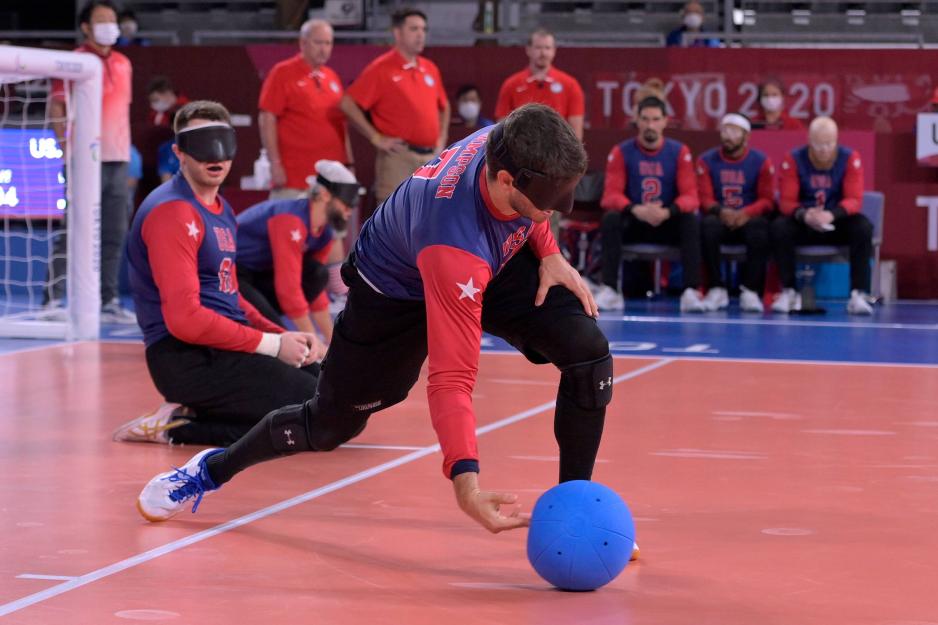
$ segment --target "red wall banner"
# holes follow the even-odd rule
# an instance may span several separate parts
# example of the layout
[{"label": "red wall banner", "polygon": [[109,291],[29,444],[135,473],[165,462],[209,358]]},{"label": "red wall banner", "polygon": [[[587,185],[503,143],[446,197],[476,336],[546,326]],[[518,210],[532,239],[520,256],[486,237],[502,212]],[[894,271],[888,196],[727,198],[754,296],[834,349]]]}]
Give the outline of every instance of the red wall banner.
[{"label": "red wall banner", "polygon": [[[862,152],[868,185],[887,195],[883,258],[897,260],[900,297],[938,298],[938,250],[927,249],[934,225],[925,198],[938,196],[938,172],[915,163],[915,113],[926,109],[938,79],[932,75],[936,57],[934,52],[914,50],[848,50],[560,48],[555,65],[579,79],[587,96],[586,145],[594,168],[601,168],[610,147],[630,134],[631,94],[649,77],[662,79],[676,130],[668,132],[689,144],[695,154],[717,143],[716,123],[728,111],[754,112],[759,81],[771,76],[784,81],[788,113],[807,122],[816,115],[831,114],[841,126],[843,143]],[[135,96],[132,112],[134,142],[143,154],[145,166],[152,167],[157,140],[165,140],[165,132],[146,127],[145,85],[154,74],[168,75],[188,97],[220,100],[237,114],[250,116],[252,126],[238,128],[239,153],[228,182],[233,184],[249,173],[260,146],[256,123],[256,105],[262,79],[275,63],[298,52],[295,44],[215,47],[143,47],[126,49],[134,64]],[[492,115],[501,81],[527,64],[523,48],[480,47],[430,47],[425,54],[439,66],[449,94],[469,82],[481,88],[484,114]],[[336,46],[330,64],[348,86],[368,62],[387,48],[376,46],[341,46]],[[372,147],[352,132],[358,176],[367,184],[373,176]],[[787,146],[805,142],[795,133],[753,138],[777,160]]]}]

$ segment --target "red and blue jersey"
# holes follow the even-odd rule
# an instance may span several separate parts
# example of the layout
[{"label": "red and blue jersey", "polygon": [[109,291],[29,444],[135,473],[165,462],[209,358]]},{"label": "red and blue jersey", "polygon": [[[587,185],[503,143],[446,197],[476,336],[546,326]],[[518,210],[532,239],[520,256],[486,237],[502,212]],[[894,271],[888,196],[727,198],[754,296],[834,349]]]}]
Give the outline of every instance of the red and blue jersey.
[{"label": "red and blue jersey", "polygon": [[261,331],[282,332],[281,328],[267,321],[239,295],[236,273],[236,220],[231,208],[219,195],[212,206],[205,206],[195,195],[184,177],[178,174],[148,195],[135,215],[127,240],[127,251],[130,269],[129,274],[138,322],[143,332],[145,345],[149,346],[171,334],[182,341],[230,350],[253,352],[260,342]]},{"label": "red and blue jersey", "polygon": [[310,206],[308,198],[281,200],[267,200],[251,207],[237,216],[238,232],[238,262],[241,267],[253,271],[264,271],[273,270],[275,292],[281,308],[288,317],[295,318],[304,315],[309,311],[328,310],[328,297],[324,291],[311,303],[306,302],[302,287],[303,258],[308,254],[324,265],[335,240],[333,228],[327,224],[314,233],[310,223]]},{"label": "red and blue jersey", "polygon": [[699,207],[698,191],[691,154],[687,146],[675,140],[665,138],[659,150],[649,151],[640,145],[637,139],[629,139],[613,147],[607,158],[606,173],[601,204],[605,210],[622,211],[633,205],[660,202],[663,207],[675,207],[681,212],[695,213]]},{"label": "red and blue jersey", "polygon": [[857,151],[838,145],[836,158],[830,169],[822,170],[815,167],[809,157],[809,146],[803,146],[794,150],[786,156],[781,166],[780,187],[780,212],[789,216],[801,208],[822,207],[838,216],[859,213],[862,204],[863,184],[863,172],[861,159]]},{"label": "red and blue jersey", "polygon": [[721,148],[717,147],[709,150],[699,157],[697,164],[698,186],[701,206],[707,211],[716,207],[742,210],[752,216],[756,216],[769,213],[774,206],[775,186],[775,171],[770,159],[759,150],[747,149],[741,157],[734,160],[727,157]]},{"label": "red and blue jersey", "polygon": [[559,252],[546,220],[536,224],[526,217],[502,214],[491,201],[486,180],[485,148],[490,126],[456,143],[404,181],[364,225],[355,247],[356,265],[361,276],[380,293],[396,299],[425,301],[428,327],[429,376],[427,389],[432,422],[440,441],[444,457],[443,471],[448,478],[467,470],[478,470],[478,456],[471,396],[477,374],[482,331],[481,320],[483,295],[489,282],[526,241],[540,258]]}]

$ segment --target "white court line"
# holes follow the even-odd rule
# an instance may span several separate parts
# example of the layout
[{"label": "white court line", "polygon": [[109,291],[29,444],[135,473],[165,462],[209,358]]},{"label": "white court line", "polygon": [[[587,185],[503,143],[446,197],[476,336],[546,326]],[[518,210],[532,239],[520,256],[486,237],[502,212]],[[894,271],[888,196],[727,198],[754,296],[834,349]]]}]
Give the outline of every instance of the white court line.
[{"label": "white court line", "polygon": [[[938,368],[938,364],[914,363],[880,362],[841,361],[829,360],[812,360],[734,357],[715,357],[704,355],[700,357],[688,356],[668,356],[667,358],[672,361],[701,363],[724,362],[732,363],[785,364],[823,366],[841,366],[932,369]],[[661,357],[655,351],[636,353],[617,353],[613,351],[612,355],[614,359],[641,360],[651,360]],[[494,355],[524,357],[521,353],[515,350],[485,349],[481,353]]]},{"label": "white court line", "polygon": [[618,315],[600,316],[600,321],[607,320],[619,320],[629,322],[717,325],[744,325],[767,326],[834,328],[844,328],[920,330],[938,330],[938,324],[884,323],[841,321],[821,322],[815,322],[803,320],[781,319],[773,319],[715,318],[699,317],[695,318],[667,316]]},{"label": "white court line", "polygon": [[76,578],[73,576],[47,575],[37,574],[21,574],[16,576],[19,579],[49,580],[64,581],[73,580]]},{"label": "white court line", "polygon": [[[389,462],[383,463],[332,483],[243,516],[98,569],[25,597],[0,605],[0,616],[4,616],[129,569],[213,537],[331,493],[440,451],[439,443],[418,450]],[[478,436],[524,420],[554,407],[556,401],[550,401],[475,430]],[[669,364],[674,359],[665,358],[614,378],[614,384],[634,378]]]},{"label": "white court line", "polygon": [[388,450],[411,451],[424,449],[420,446],[387,445],[374,444],[357,443],[347,443],[340,446],[343,448],[354,449],[369,449]]}]

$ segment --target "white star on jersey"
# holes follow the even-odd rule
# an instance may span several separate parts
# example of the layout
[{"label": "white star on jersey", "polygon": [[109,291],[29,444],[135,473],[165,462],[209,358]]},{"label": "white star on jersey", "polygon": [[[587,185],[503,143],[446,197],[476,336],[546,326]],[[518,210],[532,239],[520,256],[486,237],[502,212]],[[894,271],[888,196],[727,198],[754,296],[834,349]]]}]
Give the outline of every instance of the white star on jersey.
[{"label": "white star on jersey", "polygon": [[475,302],[474,297],[481,289],[475,288],[474,286],[472,277],[470,277],[466,284],[461,284],[457,282],[457,286],[461,289],[461,293],[459,299],[468,298]]},{"label": "white star on jersey", "polygon": [[194,220],[186,224],[188,231],[188,236],[194,238],[198,238],[200,231],[197,226]]},{"label": "white star on jersey", "polygon": [[290,234],[292,242],[300,242],[302,238],[301,234],[299,229],[293,229],[295,230],[291,230]]}]

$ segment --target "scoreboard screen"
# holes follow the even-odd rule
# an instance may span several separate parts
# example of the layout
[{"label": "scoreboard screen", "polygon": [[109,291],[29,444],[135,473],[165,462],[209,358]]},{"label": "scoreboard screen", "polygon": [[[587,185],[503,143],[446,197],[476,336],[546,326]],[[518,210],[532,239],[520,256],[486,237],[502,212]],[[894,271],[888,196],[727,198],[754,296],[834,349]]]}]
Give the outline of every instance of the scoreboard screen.
[{"label": "scoreboard screen", "polygon": [[64,153],[60,148],[51,129],[0,128],[0,218],[45,219],[63,217],[66,206],[66,191],[64,161]]}]

